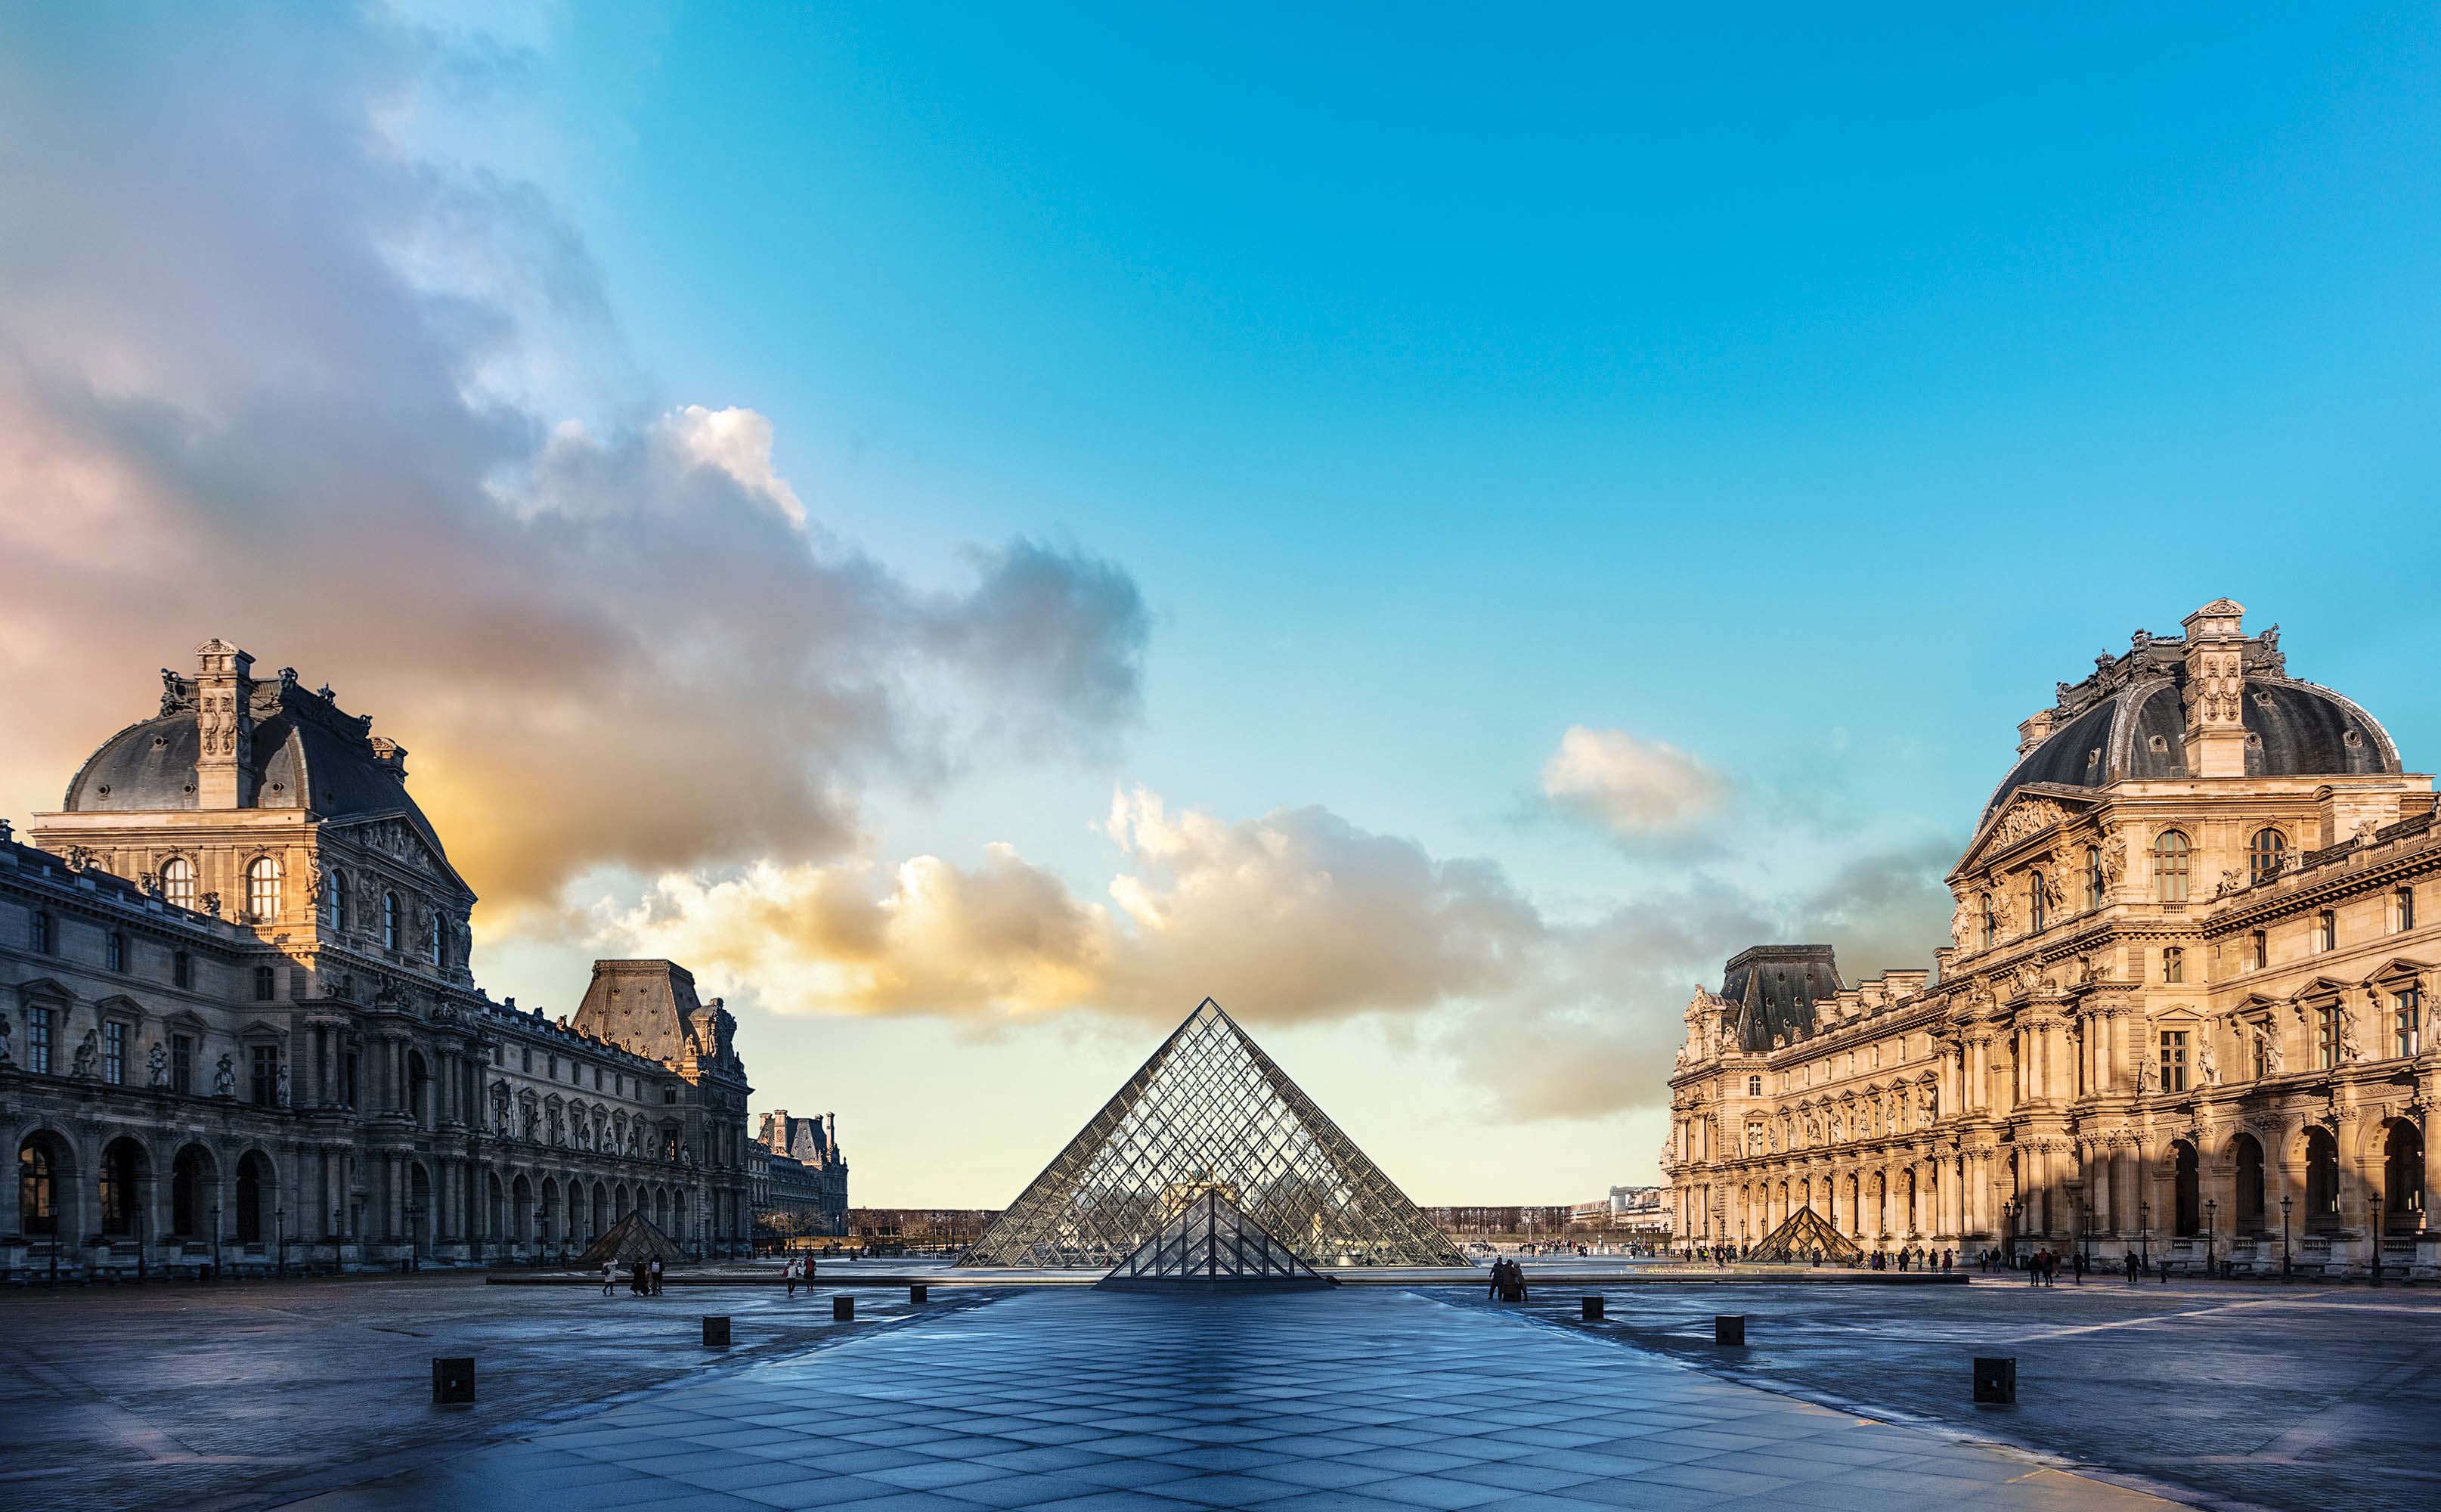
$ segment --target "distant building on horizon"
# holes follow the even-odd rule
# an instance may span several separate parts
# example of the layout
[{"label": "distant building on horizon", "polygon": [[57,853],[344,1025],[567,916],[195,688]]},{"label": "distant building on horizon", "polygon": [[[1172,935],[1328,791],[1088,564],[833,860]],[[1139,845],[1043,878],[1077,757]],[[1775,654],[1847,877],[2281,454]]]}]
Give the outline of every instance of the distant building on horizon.
[{"label": "distant building on horizon", "polygon": [[837,1143],[835,1112],[805,1118],[793,1117],[784,1108],[764,1113],[749,1157],[749,1178],[758,1239],[783,1242],[795,1237],[844,1237],[848,1235],[848,1168]]}]

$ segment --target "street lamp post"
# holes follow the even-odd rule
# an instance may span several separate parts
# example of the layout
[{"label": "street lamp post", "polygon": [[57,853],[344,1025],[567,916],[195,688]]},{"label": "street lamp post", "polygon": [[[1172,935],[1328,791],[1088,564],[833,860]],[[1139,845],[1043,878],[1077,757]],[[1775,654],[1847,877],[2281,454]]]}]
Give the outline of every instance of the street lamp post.
[{"label": "street lamp post", "polygon": [[2019,1211],[2019,1203],[2013,1197],[2004,1200],[2003,1209],[2004,1225],[2003,1241],[2003,1253],[2011,1268],[2015,1269],[2016,1230],[2016,1221]]},{"label": "street lamp post", "polygon": [[2292,1271],[2292,1260],[2290,1249],[2290,1212],[2292,1197],[2284,1195],[2280,1203],[2283,1215],[2283,1260],[2282,1280],[2285,1285],[2289,1282]]},{"label": "street lamp post", "polygon": [[275,1206],[276,1241],[276,1275],[284,1280],[284,1250],[285,1246],[284,1224],[284,1206]]},{"label": "street lamp post", "polygon": [[2149,1201],[2140,1198],[2139,1204],[2140,1225],[2140,1251],[2142,1255],[2143,1269],[2149,1270]]},{"label": "street lamp post", "polygon": [[209,1209],[212,1233],[213,1251],[212,1278],[216,1282],[222,1277],[222,1231],[220,1219],[221,1209],[216,1202]]},{"label": "street lamp post", "polygon": [[2207,1198],[2204,1204],[2206,1218],[2207,1264],[2206,1276],[2211,1276],[2214,1271],[2215,1230],[2216,1215],[2216,1199]]}]

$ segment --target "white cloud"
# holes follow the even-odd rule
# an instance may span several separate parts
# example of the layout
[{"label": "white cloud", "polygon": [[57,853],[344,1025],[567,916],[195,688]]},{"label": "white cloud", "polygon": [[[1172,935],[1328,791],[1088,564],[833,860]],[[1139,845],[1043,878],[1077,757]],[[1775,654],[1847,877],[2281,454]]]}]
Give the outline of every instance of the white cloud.
[{"label": "white cloud", "polygon": [[1570,728],[1541,771],[1541,787],[1546,798],[1558,807],[1588,817],[1624,840],[1686,830],[1713,816],[1722,807],[1727,789],[1721,778],[1695,756],[1663,742],[1643,739],[1617,729],[1599,730],[1581,725]]}]

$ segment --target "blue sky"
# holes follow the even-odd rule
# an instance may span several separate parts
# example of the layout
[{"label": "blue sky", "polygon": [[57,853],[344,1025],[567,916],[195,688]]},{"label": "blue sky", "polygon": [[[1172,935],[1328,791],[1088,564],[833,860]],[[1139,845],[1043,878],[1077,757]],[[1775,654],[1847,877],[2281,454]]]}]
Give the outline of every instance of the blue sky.
[{"label": "blue sky", "polygon": [[[1948,914],[1938,875],[2051,684],[2223,593],[2285,627],[2293,669],[2366,703],[2419,766],[2435,747],[2416,554],[2436,496],[2441,26],[2429,7],[1998,14],[1759,9],[1701,18],[1592,10],[946,10],[850,6],[371,11],[297,26],[205,11],[105,34],[18,16],[14,141],[18,240],[0,414],[77,470],[0,466],[5,539],[54,582],[157,606],[79,650],[22,610],[26,671],[88,657],[93,709],[5,758],[11,812],[48,806],[70,763],[137,709],[150,670],[210,632],[373,696],[377,724],[430,756],[431,805],[485,894],[483,980],[525,1001],[571,1004],[592,954],[695,947],[742,1012],[760,1104],[838,1110],[863,1201],[1004,1201],[1210,981],[1275,999],[1228,1002],[1420,1199],[1565,1200],[1652,1175],[1667,1049],[1689,986],[1758,931],[1830,939],[1856,969],[1926,963]],[[487,628],[409,652],[301,591],[295,605],[98,557],[114,510],[211,537],[278,507],[398,604],[452,583],[446,619]],[[604,585],[536,595],[460,571],[505,517],[614,522],[583,563]],[[175,412],[226,450],[166,463],[62,393]],[[160,266],[226,252],[204,300],[254,315],[241,340],[184,303],[133,322]],[[1549,763],[1574,728],[1616,743],[1618,808],[1552,789]],[[502,743],[473,687],[527,689],[565,667],[572,710]],[[144,480],[62,513],[42,479],[118,475]],[[521,822],[598,778],[632,806]],[[154,158],[230,188],[242,212],[191,204]],[[739,931],[771,916],[818,920],[763,945]],[[696,721],[691,752],[638,731]],[[148,101],[97,116],[133,80]]]}]

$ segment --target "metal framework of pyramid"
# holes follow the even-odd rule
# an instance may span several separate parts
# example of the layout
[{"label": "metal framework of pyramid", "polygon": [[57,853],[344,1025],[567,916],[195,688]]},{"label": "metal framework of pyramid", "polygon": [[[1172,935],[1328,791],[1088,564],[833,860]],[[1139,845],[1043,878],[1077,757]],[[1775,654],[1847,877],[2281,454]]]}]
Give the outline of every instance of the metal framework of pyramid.
[{"label": "metal framework of pyramid", "polygon": [[1309,1266],[1466,1266],[1459,1251],[1215,1002],[1206,998],[958,1261],[964,1267],[1112,1268],[1198,1198],[1215,1191]]},{"label": "metal framework of pyramid", "polygon": [[1831,1222],[1816,1213],[1809,1204],[1802,1206],[1754,1246],[1745,1258],[1759,1262],[1810,1261],[1818,1251],[1821,1258],[1834,1263],[1853,1263],[1862,1258],[1862,1248],[1853,1239],[1840,1233]]},{"label": "metal framework of pyramid", "polygon": [[1217,1187],[1204,1191],[1095,1285],[1097,1288],[1153,1291],[1188,1290],[1223,1291],[1325,1288],[1336,1284],[1317,1273],[1228,1199]]},{"label": "metal framework of pyramid", "polygon": [[683,1259],[680,1248],[647,1220],[641,1210],[631,1210],[590,1244],[577,1260],[577,1268],[590,1269],[611,1261],[624,1265],[658,1257],[670,1266]]}]

